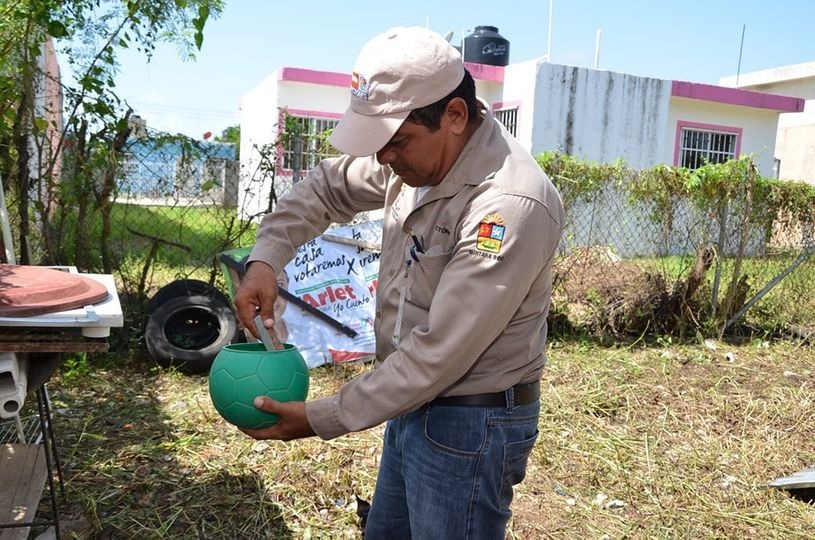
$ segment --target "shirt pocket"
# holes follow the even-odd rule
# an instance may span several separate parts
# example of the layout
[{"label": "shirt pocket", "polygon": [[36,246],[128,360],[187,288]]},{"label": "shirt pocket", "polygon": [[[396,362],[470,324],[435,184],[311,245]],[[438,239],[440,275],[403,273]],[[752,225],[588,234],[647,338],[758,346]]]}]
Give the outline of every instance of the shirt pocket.
[{"label": "shirt pocket", "polygon": [[452,251],[444,252],[440,246],[433,246],[424,253],[416,253],[416,260],[412,262],[407,278],[407,284],[406,301],[428,310],[444,270],[451,258]]}]

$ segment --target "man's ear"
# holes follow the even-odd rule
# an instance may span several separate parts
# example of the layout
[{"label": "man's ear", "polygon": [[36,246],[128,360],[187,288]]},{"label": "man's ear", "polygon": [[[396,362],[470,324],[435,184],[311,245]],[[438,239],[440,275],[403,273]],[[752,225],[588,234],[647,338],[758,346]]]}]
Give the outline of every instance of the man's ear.
[{"label": "man's ear", "polygon": [[456,135],[460,135],[464,133],[467,127],[468,119],[468,108],[464,99],[459,97],[455,97],[448,102],[444,113],[448,120],[450,126],[450,130]]}]

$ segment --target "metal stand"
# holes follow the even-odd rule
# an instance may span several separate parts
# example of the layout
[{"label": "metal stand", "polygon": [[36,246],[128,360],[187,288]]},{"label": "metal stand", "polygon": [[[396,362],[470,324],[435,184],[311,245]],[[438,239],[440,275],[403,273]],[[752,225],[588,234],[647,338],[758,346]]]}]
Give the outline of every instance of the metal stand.
[{"label": "metal stand", "polygon": [[[15,432],[22,433],[23,443],[27,445],[42,445],[46,469],[46,479],[48,483],[52,515],[50,519],[37,519],[36,515],[31,521],[0,524],[0,537],[5,538],[2,529],[14,529],[54,525],[56,540],[61,538],[59,522],[59,514],[55,476],[59,485],[60,498],[64,501],[64,482],[52,421],[51,408],[46,385],[42,384],[36,391],[38,413],[36,419],[34,429],[28,428],[31,433],[26,434],[22,423],[18,420],[3,431],[10,433]],[[37,462],[29,463],[33,477],[33,471]],[[1,438],[0,442],[7,442]]]},{"label": "metal stand", "polygon": [[55,466],[61,499],[64,503],[64,482],[61,464],[59,457],[53,428],[50,404],[45,383],[36,392],[41,431],[41,435],[46,457],[47,477],[52,508],[52,519],[51,524],[55,526],[56,538],[60,539],[59,517],[54,480],[54,468]]}]

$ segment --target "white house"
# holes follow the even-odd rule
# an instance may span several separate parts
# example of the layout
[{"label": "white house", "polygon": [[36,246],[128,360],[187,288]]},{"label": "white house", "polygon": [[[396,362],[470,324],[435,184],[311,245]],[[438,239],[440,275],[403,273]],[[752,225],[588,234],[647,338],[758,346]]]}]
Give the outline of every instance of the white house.
[{"label": "white house", "polygon": [[[713,85],[639,77],[634,75],[554,64],[539,59],[503,66],[466,63],[476,82],[478,94],[490,105],[496,115],[533,155],[554,148],[590,161],[609,162],[622,158],[631,168],[646,168],[660,163],[694,168],[706,161],[716,162],[752,153],[761,175],[772,176],[779,114],[804,111],[804,99]],[[291,180],[299,156],[300,170],[306,170],[320,158],[312,140],[306,136],[301,149],[277,143],[286,113],[314,133],[334,126],[349,103],[350,74],[284,67],[244,94],[241,104],[241,179],[239,207],[246,218],[268,210],[271,180],[262,173],[274,164],[278,196]]]},{"label": "white house", "polygon": [[808,62],[721,78],[720,84],[726,86],[792,96],[806,100],[803,110],[782,113],[779,119],[775,152],[777,177],[804,181],[815,184],[815,62]]}]

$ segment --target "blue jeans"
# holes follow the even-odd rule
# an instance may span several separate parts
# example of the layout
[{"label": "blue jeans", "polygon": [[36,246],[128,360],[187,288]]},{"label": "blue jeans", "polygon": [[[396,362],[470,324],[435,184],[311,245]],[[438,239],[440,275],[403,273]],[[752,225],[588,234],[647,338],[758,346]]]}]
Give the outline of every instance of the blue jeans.
[{"label": "blue jeans", "polygon": [[365,540],[434,539],[504,539],[513,495],[513,486],[524,479],[528,459],[538,434],[537,425],[541,402],[537,401],[522,406],[494,407],[424,406],[417,410],[388,421],[385,432],[383,451],[378,478],[365,531]]}]

